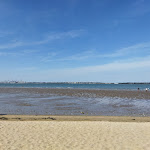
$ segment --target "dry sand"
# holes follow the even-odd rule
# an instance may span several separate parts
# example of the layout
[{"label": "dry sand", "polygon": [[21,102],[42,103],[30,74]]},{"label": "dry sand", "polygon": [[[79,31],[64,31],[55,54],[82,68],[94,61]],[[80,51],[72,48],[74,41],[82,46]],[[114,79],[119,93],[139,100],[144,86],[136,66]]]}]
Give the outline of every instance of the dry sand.
[{"label": "dry sand", "polygon": [[[29,118],[28,116],[25,117],[29,119],[28,121],[10,121],[13,116],[8,116],[9,119],[6,121],[0,121],[0,150],[32,150],[30,149],[37,150],[77,150],[116,150],[144,150],[142,149],[149,150],[150,148],[150,122],[120,122],[98,121],[90,121],[90,120],[85,122],[83,118],[80,122],[81,117],[76,121],[72,121],[68,119],[68,121],[58,121],[60,117],[54,117],[58,120],[44,121],[29,121],[33,117]],[[141,118],[134,118],[135,120],[127,116],[127,118],[133,121],[140,119]],[[121,117],[122,118],[127,121],[126,117]],[[120,119],[116,117],[114,118],[120,120]],[[67,116],[62,118],[68,118]],[[100,119],[104,120],[104,116],[103,118]],[[110,118],[113,120],[114,117]]]}]

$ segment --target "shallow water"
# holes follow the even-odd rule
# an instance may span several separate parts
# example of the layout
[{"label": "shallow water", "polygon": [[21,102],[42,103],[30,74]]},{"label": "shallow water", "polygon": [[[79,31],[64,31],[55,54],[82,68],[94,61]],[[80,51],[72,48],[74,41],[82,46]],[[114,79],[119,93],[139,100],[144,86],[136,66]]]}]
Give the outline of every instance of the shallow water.
[{"label": "shallow water", "polygon": [[47,93],[42,94],[40,93],[32,93],[21,91],[23,92],[9,93],[1,93],[0,96],[0,114],[10,114],[43,115],[91,115],[122,116],[150,116],[150,100],[148,99],[136,99],[113,97],[88,97],[68,96],[64,95],[60,96],[55,94]]},{"label": "shallow water", "polygon": [[34,88],[38,88],[36,87],[41,88],[72,88],[81,89],[79,88],[84,89],[111,89],[115,90],[114,89],[118,90],[122,89],[129,90],[137,90],[139,87],[141,91],[142,90],[146,90],[144,89],[149,88],[150,90],[150,84],[94,84],[96,83],[88,84],[83,83],[81,84],[64,83],[10,83],[12,84],[8,83],[0,83],[0,87],[19,87]]}]

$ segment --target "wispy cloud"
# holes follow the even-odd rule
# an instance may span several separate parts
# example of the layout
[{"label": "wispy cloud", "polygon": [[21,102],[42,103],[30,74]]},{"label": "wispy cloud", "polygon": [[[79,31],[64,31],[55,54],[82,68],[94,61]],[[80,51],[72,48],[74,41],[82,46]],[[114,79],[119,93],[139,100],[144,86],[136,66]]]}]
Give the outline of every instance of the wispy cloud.
[{"label": "wispy cloud", "polygon": [[11,57],[23,55],[22,53],[18,53],[14,52],[15,53],[11,52],[13,53],[9,52],[0,52],[0,57],[6,57],[11,56]]},{"label": "wispy cloud", "polygon": [[116,16],[118,17],[113,20],[112,21],[110,26],[109,24],[109,28],[112,29],[116,28],[124,24],[131,24],[135,22],[137,18],[138,20],[141,17],[150,13],[150,9],[149,4],[150,6],[150,1],[148,0],[134,0],[136,1],[131,1],[128,6],[129,7],[126,7],[125,11],[120,12],[120,15]]},{"label": "wispy cloud", "polygon": [[93,57],[97,56],[95,55],[93,50],[88,50],[90,51],[86,51],[79,53],[66,57],[60,57],[60,56],[57,52],[57,54],[54,52],[50,53],[50,57],[48,53],[48,56],[42,58],[41,61],[45,62],[56,61],[74,61],[83,60]]},{"label": "wispy cloud", "polygon": [[34,71],[38,68],[36,67],[24,67],[22,68],[17,68],[17,70],[24,71]]},{"label": "wispy cloud", "polygon": [[[28,81],[50,81],[49,79],[51,79],[51,81],[94,81],[113,82],[119,82],[119,81],[123,82],[132,81],[132,82],[137,81],[146,81],[150,81],[149,78],[150,72],[149,67],[150,69],[150,55],[149,55],[145,57],[141,57],[134,59],[129,59],[127,58],[123,60],[119,60],[117,61],[115,60],[109,63],[107,63],[100,65],[95,65],[80,67],[69,68],[65,68],[59,69],[61,68],[51,69],[43,69],[41,68],[39,72],[39,68],[32,66],[34,67],[28,67],[18,68],[13,75],[15,80],[16,78],[17,80],[17,72],[20,72],[20,75],[21,79]],[[54,53],[49,53],[49,56],[54,57],[58,55]],[[14,72],[14,70],[11,71]]]},{"label": "wispy cloud", "polygon": [[13,32],[5,31],[0,31],[0,38],[8,36],[13,34]]},{"label": "wispy cloud", "polygon": [[119,49],[120,50],[112,51],[111,53],[105,54],[100,54],[98,51],[94,50],[82,51],[84,52],[78,53],[70,56],[64,57],[66,56],[62,57],[58,55],[59,54],[53,53],[56,55],[52,55],[48,56],[42,58],[41,61],[45,62],[56,61],[80,61],[88,59],[99,58],[116,58],[120,59],[122,57],[127,57],[128,55],[128,58],[134,57],[138,57],[140,53],[141,54],[144,53],[145,55],[149,55],[150,53],[149,48],[150,50],[150,42],[146,42],[144,43],[136,44],[134,45]]},{"label": "wispy cloud", "polygon": [[81,70],[79,71],[83,70],[81,71],[97,72],[107,71],[111,71],[114,70],[112,71],[124,70],[135,69],[139,68],[150,67],[150,56],[147,56],[146,60],[145,58],[134,61],[126,62],[124,59],[124,62],[114,62],[102,65],[93,66],[83,67],[77,69],[78,71]]},{"label": "wispy cloud", "polygon": [[10,56],[12,57],[17,56],[26,56],[24,55],[28,56],[30,54],[36,53],[39,51],[37,50],[33,50],[29,49],[31,50],[25,50],[15,51],[7,52],[9,51],[6,52],[0,51],[0,58],[2,56],[4,57],[7,56],[5,57]]},{"label": "wispy cloud", "polygon": [[138,6],[144,3],[146,1],[144,0],[135,0],[133,3],[134,6]]},{"label": "wispy cloud", "polygon": [[11,41],[11,43],[7,43],[3,45],[0,45],[0,49],[9,49],[17,47],[25,46],[38,45],[46,44],[55,40],[58,40],[68,38],[75,38],[81,35],[82,33],[83,35],[84,30],[70,30],[72,31],[62,32],[49,34],[45,39],[38,41],[33,41],[29,42],[23,41],[16,41],[12,43]]},{"label": "wispy cloud", "polygon": [[[138,81],[150,81],[149,79],[150,71],[149,72],[150,64],[150,56],[148,56],[145,60],[145,58],[134,61],[114,62],[109,63],[101,65],[96,65],[83,67],[67,68],[59,69],[41,70],[39,75],[38,78],[35,78],[37,73],[35,71],[35,74],[32,73],[30,77],[33,76],[35,81],[36,80],[45,81],[49,81],[50,78],[52,82],[53,81],[90,81],[117,82],[122,81],[120,82],[124,82],[133,81],[131,82]],[[141,76],[143,77],[145,78],[141,78]]]},{"label": "wispy cloud", "polygon": [[139,55],[137,54],[141,53],[145,52],[145,53],[149,52],[150,44],[150,42],[146,42],[144,43],[136,44],[128,47],[122,48],[113,52],[114,53],[103,55],[99,55],[99,57],[117,57],[129,55],[133,56],[133,54]]},{"label": "wispy cloud", "polygon": [[36,41],[28,44],[35,45],[46,44],[46,43],[56,40],[67,38],[75,38],[81,35],[84,31],[85,30],[74,30],[70,31],[57,33],[53,33],[47,36],[47,38],[40,41]]},{"label": "wispy cloud", "polygon": [[134,17],[141,16],[150,12],[149,1],[150,0],[136,0],[133,4],[131,13],[131,17]]},{"label": "wispy cloud", "polygon": [[40,51],[40,50],[31,49],[28,49],[21,51],[26,54],[36,53]]},{"label": "wispy cloud", "polygon": [[5,56],[12,55],[16,55],[14,53],[2,52],[0,52],[0,56]]},{"label": "wispy cloud", "polygon": [[48,53],[46,57],[42,57],[41,60],[42,62],[46,62],[53,61],[54,60],[54,56],[55,57],[59,54],[55,52],[50,52],[52,53]]},{"label": "wispy cloud", "polygon": [[24,46],[24,43],[22,42],[16,41],[18,42],[3,44],[5,45],[0,45],[0,49],[9,49],[17,47]]}]

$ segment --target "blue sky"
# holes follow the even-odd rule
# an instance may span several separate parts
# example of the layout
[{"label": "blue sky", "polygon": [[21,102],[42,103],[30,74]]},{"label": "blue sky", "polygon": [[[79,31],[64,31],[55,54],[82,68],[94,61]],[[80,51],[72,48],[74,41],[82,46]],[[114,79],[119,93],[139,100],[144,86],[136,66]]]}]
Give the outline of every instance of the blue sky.
[{"label": "blue sky", "polygon": [[0,81],[9,80],[40,81],[84,81],[107,82],[150,82],[150,1],[148,0],[95,0],[24,0],[0,0]]}]

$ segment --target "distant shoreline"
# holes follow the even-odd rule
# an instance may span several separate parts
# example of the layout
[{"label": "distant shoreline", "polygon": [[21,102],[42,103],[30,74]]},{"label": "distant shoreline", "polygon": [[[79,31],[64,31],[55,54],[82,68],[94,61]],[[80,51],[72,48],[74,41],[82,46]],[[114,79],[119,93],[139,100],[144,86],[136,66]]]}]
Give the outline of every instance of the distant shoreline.
[{"label": "distant shoreline", "polygon": [[111,83],[96,82],[32,82],[18,81],[1,81],[0,84],[150,84],[150,82],[125,82]]}]

